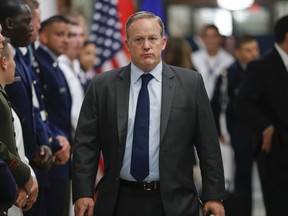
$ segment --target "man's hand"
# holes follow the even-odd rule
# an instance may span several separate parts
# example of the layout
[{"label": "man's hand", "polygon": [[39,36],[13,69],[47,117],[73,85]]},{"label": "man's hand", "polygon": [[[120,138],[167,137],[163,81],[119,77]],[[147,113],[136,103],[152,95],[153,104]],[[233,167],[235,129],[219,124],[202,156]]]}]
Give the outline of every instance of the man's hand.
[{"label": "man's hand", "polygon": [[29,194],[28,193],[28,197],[26,203],[26,205],[21,209],[24,211],[25,211],[29,210],[36,201],[38,196],[39,191],[38,184],[36,177],[33,176],[32,179],[33,177],[33,185]]},{"label": "man's hand", "polygon": [[33,178],[31,174],[30,176],[24,187],[28,195],[30,193],[33,186]]},{"label": "man's hand", "polygon": [[42,170],[44,171],[48,171],[51,167],[53,163],[52,156],[52,152],[50,147],[46,145],[41,145],[40,148],[36,153],[31,163],[34,168]]},{"label": "man's hand", "polygon": [[222,144],[226,144],[226,140],[224,136],[223,135],[219,135],[218,138],[220,143]]},{"label": "man's hand", "polygon": [[64,164],[69,160],[70,156],[71,147],[69,142],[67,138],[63,136],[58,135],[57,138],[58,141],[62,148],[58,151],[55,154],[56,157],[55,162],[57,164],[63,165]]},{"label": "man's hand", "polygon": [[88,197],[78,199],[75,203],[75,209],[74,207],[75,215],[76,216],[84,216],[85,212],[87,212],[88,216],[93,216],[94,202],[92,198]]},{"label": "man's hand", "polygon": [[204,209],[205,213],[209,213],[215,216],[225,216],[225,212],[224,207],[221,201],[207,201],[204,206]]},{"label": "man's hand", "polygon": [[16,200],[14,204],[15,205],[20,208],[24,207],[26,204],[27,198],[27,194],[26,190],[22,188],[18,188],[17,192],[17,196]]},{"label": "man's hand", "polygon": [[263,132],[262,135],[262,150],[266,152],[269,152],[271,148],[271,143],[274,132],[274,130],[275,130],[273,125],[268,126]]}]

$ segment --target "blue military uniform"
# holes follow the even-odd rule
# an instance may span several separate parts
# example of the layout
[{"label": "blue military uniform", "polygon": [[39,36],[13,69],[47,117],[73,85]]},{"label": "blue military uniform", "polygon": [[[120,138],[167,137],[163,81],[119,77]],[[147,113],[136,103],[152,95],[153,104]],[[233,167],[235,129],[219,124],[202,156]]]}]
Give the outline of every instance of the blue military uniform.
[{"label": "blue military uniform", "polygon": [[[38,145],[46,145],[50,146],[47,133],[45,127],[41,118],[40,113],[39,107],[35,107],[33,104],[32,81],[31,75],[27,66],[23,58],[23,55],[19,49],[20,48],[15,48],[16,54],[14,59],[16,64],[15,75],[16,81],[9,85],[7,85],[5,89],[12,103],[17,109],[21,114],[32,133],[34,139]],[[25,153],[27,157],[31,160],[38,146],[32,146],[29,150],[25,145]]]},{"label": "blue military uniform", "polygon": [[[40,71],[36,62],[34,58],[33,52],[32,45],[27,46],[28,51],[23,59],[29,71],[38,101],[38,107],[40,114],[42,120],[46,131],[48,136],[49,143],[51,144],[51,149],[53,153],[57,152],[61,147],[57,139],[55,134],[64,134],[60,130],[54,133],[54,128],[52,124],[48,121],[47,117],[47,113],[45,110],[44,99],[41,88],[42,88],[42,84],[36,75],[36,71]],[[39,170],[37,177],[41,181],[46,181],[47,184],[41,185],[37,201],[33,205],[30,210],[24,212],[24,216],[34,216],[39,215],[46,216],[47,200],[47,194],[49,190],[49,174],[46,172],[39,176]]]},{"label": "blue military uniform", "polygon": [[57,139],[56,138],[57,135],[63,135],[64,137],[64,133],[52,123],[48,120],[48,114],[45,108],[44,99],[43,87],[44,85],[41,72],[37,58],[34,53],[35,52],[34,45],[35,44],[32,44],[27,47],[28,48],[28,52],[25,56],[25,60],[26,64],[30,67],[31,76],[33,84],[39,104],[39,108],[41,116],[45,126],[47,133],[49,137],[49,141],[51,144],[51,148],[53,153],[54,153],[61,149],[61,147]]},{"label": "blue military uniform", "polygon": [[[63,131],[64,134],[71,143],[71,111],[72,101],[69,89],[66,80],[62,71],[58,66],[56,58],[50,50],[46,47],[41,46],[36,50],[35,55],[38,58],[39,68],[41,72],[43,96],[44,96],[45,107],[48,113],[49,119],[50,122]],[[65,199],[67,199],[67,190],[69,186],[70,176],[70,160],[64,165],[53,165],[51,169],[49,179],[51,184],[49,190],[48,205],[48,215],[60,215],[65,205]]]}]

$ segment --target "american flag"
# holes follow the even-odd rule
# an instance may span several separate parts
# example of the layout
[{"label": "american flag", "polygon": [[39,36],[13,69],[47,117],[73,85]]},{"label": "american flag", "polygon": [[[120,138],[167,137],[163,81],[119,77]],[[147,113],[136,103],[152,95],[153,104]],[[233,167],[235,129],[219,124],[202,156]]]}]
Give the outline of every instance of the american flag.
[{"label": "american flag", "polygon": [[[125,36],[123,31],[126,20],[123,20],[123,18],[131,15],[134,11],[132,0],[95,0],[92,17],[92,22],[91,27],[90,40],[95,42],[97,49],[97,57],[96,64],[95,68],[97,73],[105,72],[114,68],[120,67],[126,65],[129,61],[129,57],[125,51],[124,38]],[[126,8],[126,11],[118,11],[122,8]],[[122,6],[125,4],[125,7]]]}]

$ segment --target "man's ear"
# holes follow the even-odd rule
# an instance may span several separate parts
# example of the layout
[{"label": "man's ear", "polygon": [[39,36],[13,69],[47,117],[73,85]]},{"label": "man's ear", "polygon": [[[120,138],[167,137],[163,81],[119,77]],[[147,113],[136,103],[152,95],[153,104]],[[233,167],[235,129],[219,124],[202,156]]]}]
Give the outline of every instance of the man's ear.
[{"label": "man's ear", "polygon": [[0,58],[0,64],[1,70],[6,71],[8,66],[7,59],[7,57],[3,56]]},{"label": "man's ear", "polygon": [[39,39],[40,43],[44,44],[45,46],[47,43],[47,32],[43,32],[39,34]]},{"label": "man's ear", "polygon": [[7,17],[5,20],[5,22],[6,28],[10,30],[13,29],[13,19],[11,17]]},{"label": "man's ear", "polygon": [[288,41],[288,32],[286,32],[284,39],[284,41]]},{"label": "man's ear", "polygon": [[128,51],[129,53],[130,51],[129,44],[128,43],[128,39],[126,38],[124,42],[125,42],[125,46]]}]

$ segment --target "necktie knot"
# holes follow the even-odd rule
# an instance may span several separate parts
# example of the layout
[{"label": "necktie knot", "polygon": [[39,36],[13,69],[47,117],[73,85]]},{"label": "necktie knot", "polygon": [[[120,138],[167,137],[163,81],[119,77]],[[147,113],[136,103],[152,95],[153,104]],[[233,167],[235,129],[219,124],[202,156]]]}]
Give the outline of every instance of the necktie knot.
[{"label": "necktie knot", "polygon": [[149,72],[148,74],[145,74],[141,75],[142,83],[142,87],[144,85],[148,85],[148,84],[153,77],[153,74],[152,76]]}]

